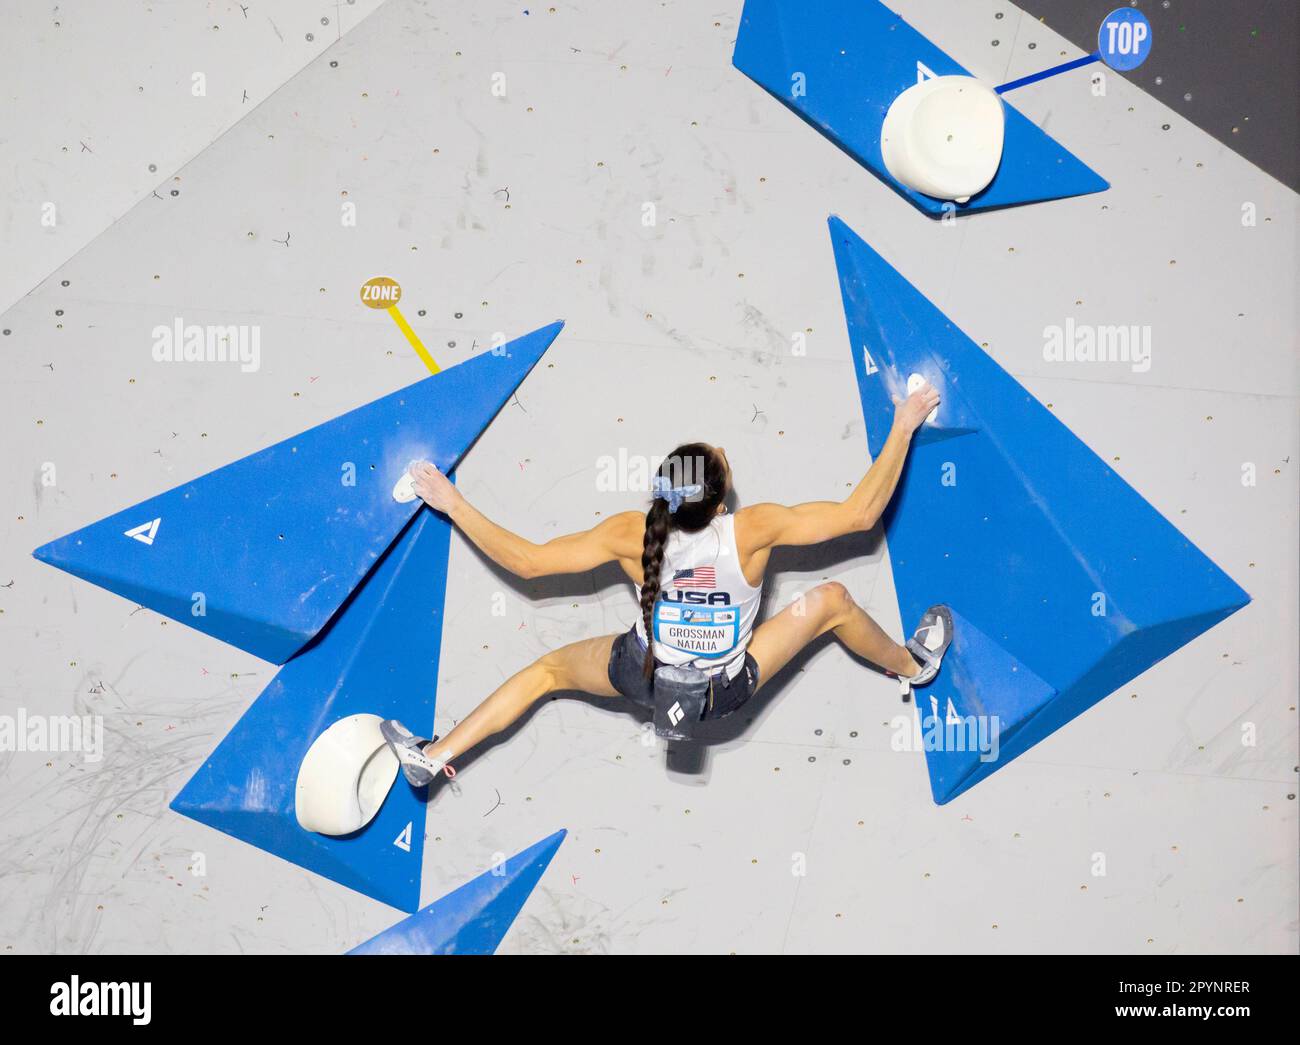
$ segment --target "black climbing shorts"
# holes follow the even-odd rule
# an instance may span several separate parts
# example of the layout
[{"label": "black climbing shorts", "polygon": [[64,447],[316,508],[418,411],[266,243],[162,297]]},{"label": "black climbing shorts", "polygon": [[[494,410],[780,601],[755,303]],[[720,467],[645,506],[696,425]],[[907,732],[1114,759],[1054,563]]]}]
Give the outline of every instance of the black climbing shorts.
[{"label": "black climbing shorts", "polygon": [[[653,714],[655,701],[650,682],[643,674],[645,648],[634,627],[614,640],[608,670],[609,683],[622,695],[637,705]],[[743,667],[735,678],[728,679],[724,671],[712,676],[712,685],[706,701],[704,721],[720,719],[738,710],[753,694],[758,686],[759,676],[758,665],[752,655],[746,652]]]}]

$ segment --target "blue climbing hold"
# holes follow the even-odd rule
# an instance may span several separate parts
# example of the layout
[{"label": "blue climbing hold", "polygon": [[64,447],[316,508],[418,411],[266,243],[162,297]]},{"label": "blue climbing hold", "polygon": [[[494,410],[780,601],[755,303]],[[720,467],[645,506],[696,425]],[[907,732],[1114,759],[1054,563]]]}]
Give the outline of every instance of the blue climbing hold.
[{"label": "blue climbing hold", "polygon": [[462,954],[485,955],[494,953],[543,874],[566,836],[566,830],[560,830],[404,920],[349,952],[355,955],[382,954],[431,955]]},{"label": "blue climbing hold", "polygon": [[956,210],[964,213],[1093,193],[1109,188],[1107,182],[1013,107],[1005,106],[1005,134],[1001,164],[990,185],[964,204],[953,204],[921,194],[899,183],[886,169],[881,151],[881,132],[888,107],[905,90],[927,77],[967,75],[967,71],[893,12],[874,0],[746,0],[733,58],[734,65],[924,212],[936,218]]},{"label": "blue climbing hold", "polygon": [[39,559],[275,664],[283,664],[317,635],[416,513],[420,502],[397,503],[391,492],[410,459],[428,459],[445,471],[451,470],[550,345],[564,324],[556,322],[508,343],[501,352],[485,353],[36,549]]},{"label": "blue climbing hold", "polygon": [[947,603],[954,612],[955,636],[936,682],[917,691],[934,801],[944,803],[1003,766],[1113,691],[1248,603],[1248,595],[1038,401],[838,218],[829,223],[870,449],[879,454],[893,420],[892,395],[905,396],[908,379],[916,373],[938,388],[943,398],[934,421],[921,426],[884,525],[904,627],[908,628],[934,603]]}]

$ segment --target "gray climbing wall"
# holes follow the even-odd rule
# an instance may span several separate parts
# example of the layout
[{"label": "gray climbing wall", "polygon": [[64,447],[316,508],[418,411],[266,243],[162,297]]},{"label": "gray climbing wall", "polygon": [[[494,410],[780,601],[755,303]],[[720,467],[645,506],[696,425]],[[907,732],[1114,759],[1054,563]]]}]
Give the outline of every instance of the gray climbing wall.
[{"label": "gray climbing wall", "polygon": [[[894,686],[826,642],[798,660],[691,772],[670,771],[637,722],[598,698],[554,700],[461,769],[429,806],[425,902],[562,826],[571,832],[501,948],[513,952],[945,951],[1294,952],[1297,946],[1296,194],[1116,74],[1097,98],[1084,71],[1016,92],[1015,103],[1114,184],[1105,194],[938,223],[923,217],[730,67],[739,0],[706,12],[691,2],[438,5],[389,0],[170,177],[0,317],[1,487],[13,493],[0,520],[0,716],[101,716],[103,758],[67,751],[0,751],[0,948],[9,951],[342,952],[398,920],[399,913],[169,812],[166,804],[274,673],[272,667],[30,560],[37,544],[422,376],[424,368],[390,318],[360,305],[358,286],[380,274],[403,284],[402,312],[443,365],[562,315],[567,329],[460,469],[466,496],[501,524],[542,539],[644,503],[636,492],[605,489],[602,457],[661,455],[680,439],[705,438],[728,449],[743,501],[825,499],[849,488],[869,464],[824,217],[839,213],[1251,593],[1255,602],[954,803],[935,807]],[[454,538],[439,703],[441,726],[464,715],[503,678],[555,645],[628,627],[636,606],[615,571],[525,583],[506,577]],[[972,71],[999,83],[1081,52],[1006,2],[915,0],[897,9]],[[769,609],[826,578],[841,580],[893,634],[901,633],[884,544],[873,534],[774,559]],[[176,322],[259,327],[260,367],[153,361],[153,327]],[[1068,323],[1149,327],[1151,368],[1045,361],[1044,329]],[[141,55],[147,43],[122,36],[119,50]]]},{"label": "gray climbing wall", "polygon": [[314,0],[208,0],[203,4],[157,4],[149,0],[123,0],[36,5],[13,0],[0,7],[0,80],[4,87],[5,121],[0,163],[5,191],[0,223],[5,249],[0,255],[0,308],[2,312],[138,202],[154,192],[167,195],[171,175],[384,1],[340,0],[325,5]]}]

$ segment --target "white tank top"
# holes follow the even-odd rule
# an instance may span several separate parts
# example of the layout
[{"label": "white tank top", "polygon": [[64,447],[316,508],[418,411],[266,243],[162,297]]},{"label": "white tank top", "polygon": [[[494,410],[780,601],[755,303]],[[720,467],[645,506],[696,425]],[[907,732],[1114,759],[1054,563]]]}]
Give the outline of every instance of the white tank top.
[{"label": "white tank top", "polygon": [[[725,670],[732,679],[743,669],[745,653],[759,609],[763,585],[751,586],[743,574],[734,534],[734,516],[729,514],[715,517],[705,529],[692,533],[670,531],[660,575],[661,591],[654,610],[654,656],[660,664],[691,665],[711,675]],[[637,617],[636,632],[644,645],[646,638],[644,617]],[[636,586],[639,602],[642,586]]]}]

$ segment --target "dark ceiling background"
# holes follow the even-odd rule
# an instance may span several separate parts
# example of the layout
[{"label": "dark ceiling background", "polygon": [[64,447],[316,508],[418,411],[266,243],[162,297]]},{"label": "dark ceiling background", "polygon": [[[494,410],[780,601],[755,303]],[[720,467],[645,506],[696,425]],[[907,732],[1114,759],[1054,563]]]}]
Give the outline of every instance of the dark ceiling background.
[{"label": "dark ceiling background", "polygon": [[1292,188],[1300,192],[1300,0],[1148,0],[1126,5],[1123,0],[1015,0],[1017,5],[1089,53],[1096,50],[1097,29],[1103,17],[1118,6],[1137,6],[1152,24],[1153,51],[1147,61],[1135,71],[1109,74],[1123,76],[1247,159]]}]

